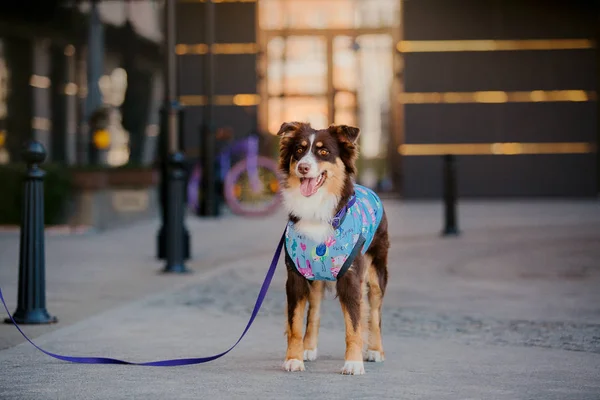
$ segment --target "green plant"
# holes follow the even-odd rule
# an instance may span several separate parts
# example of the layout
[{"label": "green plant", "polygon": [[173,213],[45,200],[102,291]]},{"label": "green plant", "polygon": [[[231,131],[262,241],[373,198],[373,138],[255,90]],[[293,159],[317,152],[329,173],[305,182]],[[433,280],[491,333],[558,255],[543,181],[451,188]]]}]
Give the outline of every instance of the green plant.
[{"label": "green plant", "polygon": [[[62,165],[54,164],[43,164],[42,169],[47,172],[44,181],[44,217],[46,225],[53,225],[65,222],[67,207],[71,197],[72,185],[70,171]],[[26,168],[24,164],[10,164],[0,166],[0,186],[1,190],[0,201],[0,224],[5,225],[19,225],[21,222],[21,212],[24,193],[23,192],[23,185]]]}]

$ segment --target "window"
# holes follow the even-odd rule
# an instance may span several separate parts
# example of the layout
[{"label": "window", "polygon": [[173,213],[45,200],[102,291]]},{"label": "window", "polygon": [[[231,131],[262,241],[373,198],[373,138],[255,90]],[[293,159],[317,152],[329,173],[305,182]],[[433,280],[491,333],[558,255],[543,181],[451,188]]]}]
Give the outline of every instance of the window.
[{"label": "window", "polygon": [[267,30],[277,30],[289,28],[298,29],[363,28],[390,27],[399,25],[399,0],[259,0],[260,28]]}]

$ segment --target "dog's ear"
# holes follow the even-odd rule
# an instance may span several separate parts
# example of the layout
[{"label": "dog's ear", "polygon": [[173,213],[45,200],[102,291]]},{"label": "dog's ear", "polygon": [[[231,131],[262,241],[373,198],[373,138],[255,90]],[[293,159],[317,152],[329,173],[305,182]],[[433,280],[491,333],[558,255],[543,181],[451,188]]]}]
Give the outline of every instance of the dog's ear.
[{"label": "dog's ear", "polygon": [[355,163],[358,156],[358,145],[356,142],[359,136],[360,130],[357,128],[345,125],[331,125],[328,129],[331,134],[338,140],[340,152],[340,157],[345,166],[346,172],[351,175],[356,174],[356,170]]},{"label": "dog's ear", "polygon": [[294,122],[284,122],[277,133],[278,136],[283,137],[289,137],[296,133],[301,128],[303,124],[300,122],[292,121]]},{"label": "dog's ear", "polygon": [[356,143],[360,133],[360,129],[358,128],[345,125],[331,125],[329,128],[330,132],[334,133],[340,141],[342,141],[353,144]]}]

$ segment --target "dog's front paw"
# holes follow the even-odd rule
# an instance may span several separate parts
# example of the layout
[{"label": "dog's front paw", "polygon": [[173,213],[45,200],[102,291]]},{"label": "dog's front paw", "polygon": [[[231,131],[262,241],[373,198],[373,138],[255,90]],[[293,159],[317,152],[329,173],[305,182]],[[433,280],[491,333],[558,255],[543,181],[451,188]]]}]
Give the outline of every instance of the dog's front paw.
[{"label": "dog's front paw", "polygon": [[385,360],[384,353],[383,351],[369,350],[368,349],[365,355],[364,360],[370,362],[382,362]]},{"label": "dog's front paw", "polygon": [[284,362],[283,366],[282,366],[285,371],[292,372],[301,371],[305,371],[305,368],[304,363],[302,360],[294,359],[289,359]]},{"label": "dog's front paw", "polygon": [[363,361],[346,361],[342,369],[341,373],[345,375],[361,375],[365,374],[364,365]]},{"label": "dog's front paw", "polygon": [[304,350],[304,361],[313,361],[317,359],[317,350],[316,348],[312,350]]}]

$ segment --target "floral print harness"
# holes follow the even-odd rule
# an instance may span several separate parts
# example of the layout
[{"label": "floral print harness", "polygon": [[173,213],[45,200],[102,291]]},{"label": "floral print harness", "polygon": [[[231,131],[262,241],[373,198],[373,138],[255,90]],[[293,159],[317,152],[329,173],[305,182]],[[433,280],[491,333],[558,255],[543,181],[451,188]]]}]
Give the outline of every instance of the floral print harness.
[{"label": "floral print harness", "polygon": [[285,243],[286,257],[294,264],[296,272],[309,280],[335,281],[346,272],[361,250],[364,255],[372,242],[383,215],[383,209],[380,198],[371,190],[355,183],[355,198],[350,200],[346,212],[335,218],[333,222],[334,234],[321,243],[317,243],[296,230],[293,222],[289,220],[285,234]]}]

